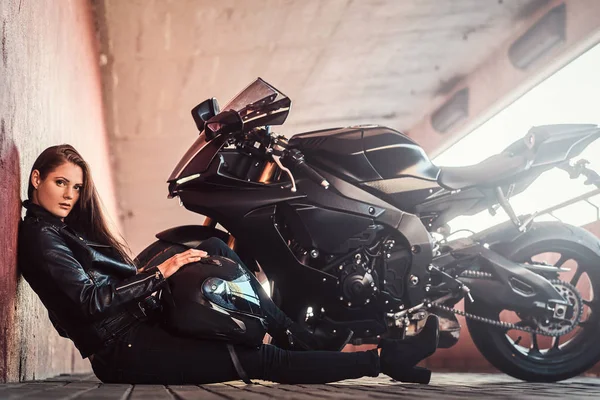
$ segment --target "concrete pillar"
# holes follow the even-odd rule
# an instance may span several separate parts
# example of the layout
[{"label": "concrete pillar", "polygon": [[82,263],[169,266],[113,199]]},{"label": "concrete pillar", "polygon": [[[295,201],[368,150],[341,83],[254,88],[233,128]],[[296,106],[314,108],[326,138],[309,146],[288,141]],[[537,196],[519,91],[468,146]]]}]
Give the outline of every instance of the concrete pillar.
[{"label": "concrete pillar", "polygon": [[39,379],[57,374],[90,371],[89,361],[82,359],[70,341],[59,337],[49,322],[46,311],[37,297],[18,273],[16,266],[17,227],[21,212],[20,200],[25,199],[28,176],[32,163],[41,151],[52,144],[69,143],[75,146],[90,163],[96,183],[109,213],[116,220],[116,212],[102,105],[100,78],[91,2],[83,0],[38,1],[1,0],[0,5],[0,198],[0,237],[0,382]]}]

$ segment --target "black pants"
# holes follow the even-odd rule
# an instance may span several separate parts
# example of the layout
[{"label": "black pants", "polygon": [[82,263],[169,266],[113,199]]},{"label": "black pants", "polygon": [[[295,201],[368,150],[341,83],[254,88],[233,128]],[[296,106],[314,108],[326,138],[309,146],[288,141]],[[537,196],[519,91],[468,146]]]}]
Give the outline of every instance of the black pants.
[{"label": "black pants", "polygon": [[[239,379],[224,342],[193,339],[175,336],[165,330],[157,323],[147,321],[139,323],[119,339],[117,343],[96,353],[92,362],[93,369],[97,377],[104,382],[109,383],[182,384],[199,384],[220,382]],[[261,379],[284,383],[323,383],[365,376],[377,376],[380,370],[378,353],[374,351],[349,353],[318,351],[307,351],[297,352],[283,350],[271,345],[263,345],[258,348],[236,346],[235,349],[243,368],[251,379]],[[261,296],[261,304],[267,316],[270,331],[283,329],[291,322],[262,291]],[[221,241],[213,238],[202,243],[198,248],[206,251],[212,255],[222,255],[233,259],[241,263],[236,254]]]}]

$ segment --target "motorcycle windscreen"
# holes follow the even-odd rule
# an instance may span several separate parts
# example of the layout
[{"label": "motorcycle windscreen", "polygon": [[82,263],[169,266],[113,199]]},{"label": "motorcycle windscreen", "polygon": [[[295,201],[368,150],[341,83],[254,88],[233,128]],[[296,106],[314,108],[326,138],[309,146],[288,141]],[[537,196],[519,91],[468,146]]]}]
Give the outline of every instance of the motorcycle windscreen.
[{"label": "motorcycle windscreen", "polygon": [[[226,111],[233,110],[239,114],[243,122],[243,130],[248,131],[257,127],[269,125],[280,125],[285,122],[291,108],[291,102],[288,97],[260,78],[258,78],[230,101],[222,110]],[[211,141],[207,141],[206,136],[202,132],[179,162],[169,177],[168,182],[180,179],[198,173],[205,172],[216,154],[224,144],[226,138],[218,136]]]},{"label": "motorcycle windscreen", "polygon": [[244,274],[230,281],[215,277],[207,278],[202,285],[202,292],[207,299],[217,305],[227,310],[249,314],[257,316],[264,316],[260,304],[260,300],[255,290],[249,277]]},{"label": "motorcycle windscreen", "polygon": [[167,181],[170,182],[184,178],[194,174],[197,174],[205,172],[214,158],[225,143],[225,137],[217,137],[210,141],[207,140],[206,136],[203,131],[196,140],[183,156],[169,177]]},{"label": "motorcycle windscreen", "polygon": [[260,78],[258,78],[232,99],[222,110],[234,110],[239,114],[244,124],[243,130],[246,131],[262,126],[273,125],[280,125],[284,123],[288,116],[291,108],[291,100],[284,94]]}]

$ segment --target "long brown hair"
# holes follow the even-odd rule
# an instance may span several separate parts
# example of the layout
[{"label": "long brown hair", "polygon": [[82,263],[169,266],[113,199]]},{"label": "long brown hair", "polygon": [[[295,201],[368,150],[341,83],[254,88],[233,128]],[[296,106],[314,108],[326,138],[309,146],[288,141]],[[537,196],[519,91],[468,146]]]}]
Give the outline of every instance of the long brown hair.
[{"label": "long brown hair", "polygon": [[80,154],[71,145],[63,144],[46,148],[38,157],[34,163],[29,176],[28,196],[31,200],[35,189],[31,181],[31,175],[34,170],[38,170],[42,180],[46,179],[47,175],[63,164],[69,162],[80,167],[83,172],[83,185],[81,189],[79,199],[64,221],[72,228],[83,233],[88,239],[103,244],[112,246],[126,262],[135,265],[128,253],[128,249],[122,238],[118,241],[108,228],[103,211],[103,206],[92,179],[89,167]]}]

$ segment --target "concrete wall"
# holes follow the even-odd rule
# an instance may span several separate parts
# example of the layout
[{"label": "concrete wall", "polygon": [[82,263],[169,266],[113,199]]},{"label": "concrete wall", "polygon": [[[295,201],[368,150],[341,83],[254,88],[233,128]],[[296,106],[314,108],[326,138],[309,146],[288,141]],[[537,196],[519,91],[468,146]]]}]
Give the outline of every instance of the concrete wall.
[{"label": "concrete wall", "polygon": [[62,373],[90,371],[89,361],[82,359],[69,341],[58,336],[49,322],[46,311],[30,288],[19,275],[16,266],[16,245],[18,221],[21,214],[20,199],[25,199],[28,174],[35,157],[46,147],[61,143],[69,143],[75,146],[91,164],[96,183],[110,213],[116,215],[102,105],[97,50],[91,4],[86,0],[0,0],[0,13],[1,51],[0,58],[0,227],[0,351],[0,382],[42,378]]}]

